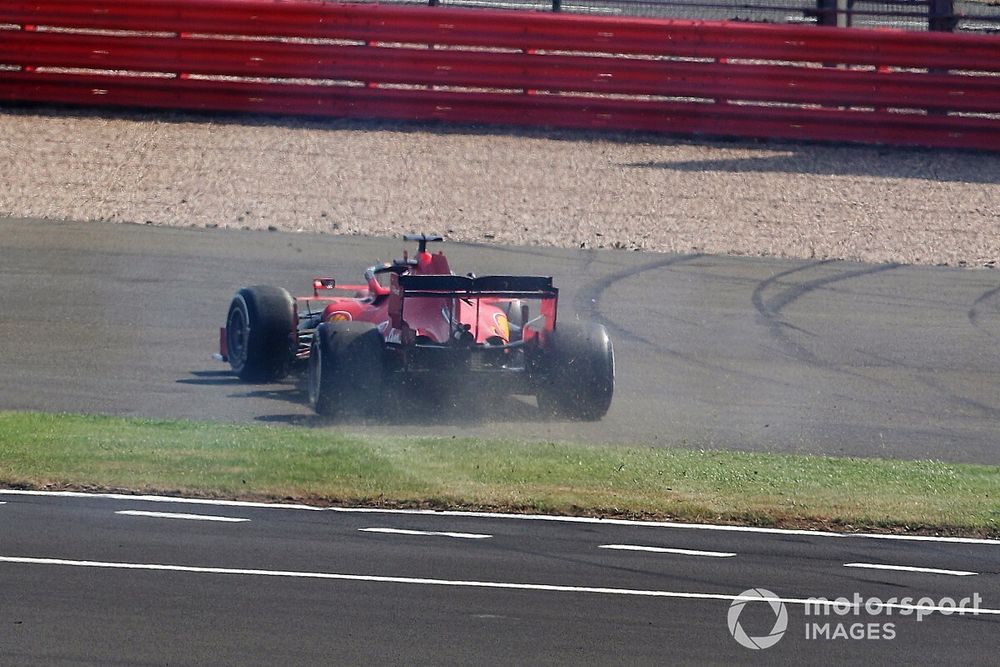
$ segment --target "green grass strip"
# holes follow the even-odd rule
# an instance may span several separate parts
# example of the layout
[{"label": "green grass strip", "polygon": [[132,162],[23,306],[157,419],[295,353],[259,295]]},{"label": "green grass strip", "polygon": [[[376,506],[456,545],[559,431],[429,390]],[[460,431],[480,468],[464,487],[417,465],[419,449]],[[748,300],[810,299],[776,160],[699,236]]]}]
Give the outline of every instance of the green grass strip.
[{"label": "green grass strip", "polygon": [[425,438],[361,436],[325,429],[0,411],[0,486],[27,488],[80,488],[252,499],[291,499],[313,503],[476,509],[725,522],[754,525],[811,527],[847,530],[882,530],[1000,536],[1000,467],[927,461],[908,461],[638,447],[601,447],[552,442],[522,442],[460,438]]}]

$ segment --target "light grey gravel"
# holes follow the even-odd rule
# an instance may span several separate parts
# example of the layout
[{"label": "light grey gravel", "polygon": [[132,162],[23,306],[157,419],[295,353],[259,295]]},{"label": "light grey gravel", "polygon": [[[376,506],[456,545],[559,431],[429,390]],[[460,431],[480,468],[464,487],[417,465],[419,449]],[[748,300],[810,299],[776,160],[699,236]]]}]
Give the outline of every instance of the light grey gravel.
[{"label": "light grey gravel", "polygon": [[405,231],[437,232],[457,240],[637,250],[849,259],[876,262],[994,265],[1000,252],[1000,154],[758,142],[693,141],[668,137],[501,130],[378,123],[250,118],[51,111],[13,108],[0,111],[0,216],[32,217],[393,236]]}]

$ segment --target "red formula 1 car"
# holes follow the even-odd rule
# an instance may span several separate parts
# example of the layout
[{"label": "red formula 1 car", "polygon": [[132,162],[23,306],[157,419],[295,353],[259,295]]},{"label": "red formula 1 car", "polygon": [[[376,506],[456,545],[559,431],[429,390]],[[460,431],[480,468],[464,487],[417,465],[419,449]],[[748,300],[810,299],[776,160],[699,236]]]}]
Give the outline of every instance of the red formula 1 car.
[{"label": "red formula 1 car", "polygon": [[335,417],[369,413],[381,405],[388,389],[431,387],[435,391],[459,388],[464,393],[534,395],[542,412],[574,419],[597,420],[606,414],[612,399],[615,369],[612,344],[603,325],[557,321],[558,292],[550,277],[454,275],[443,252],[429,253],[426,245],[443,239],[425,235],[407,235],[403,239],[419,243],[417,255],[366,269],[364,285],[337,285],[332,278],[315,278],[312,295],[294,298],[284,289],[267,286],[244,287],[235,294],[220,334],[220,354],[243,381],[270,382],[297,371],[306,373],[309,401],[318,413]]}]

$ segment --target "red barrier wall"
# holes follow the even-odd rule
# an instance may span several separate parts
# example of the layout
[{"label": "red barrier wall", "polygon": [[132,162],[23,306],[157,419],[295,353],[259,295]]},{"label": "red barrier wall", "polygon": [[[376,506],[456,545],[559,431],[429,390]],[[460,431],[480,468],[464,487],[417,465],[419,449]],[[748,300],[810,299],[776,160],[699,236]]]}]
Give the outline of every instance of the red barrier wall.
[{"label": "red barrier wall", "polygon": [[0,100],[142,107],[513,124],[752,137],[807,139],[1000,150],[1000,38],[983,36],[732,23],[601,18],[545,13],[337,4],[307,0],[58,0],[27,2],[5,0],[0,11],[0,67]]}]

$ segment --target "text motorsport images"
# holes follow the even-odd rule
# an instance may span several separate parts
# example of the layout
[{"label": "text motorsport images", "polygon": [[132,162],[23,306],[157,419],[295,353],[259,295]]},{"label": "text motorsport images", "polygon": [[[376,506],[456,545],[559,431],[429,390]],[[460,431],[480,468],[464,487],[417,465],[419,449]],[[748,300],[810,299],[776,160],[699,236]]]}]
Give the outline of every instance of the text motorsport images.
[{"label": "text motorsport images", "polygon": [[[780,641],[790,626],[787,603],[801,604],[805,614],[804,637],[810,640],[891,640],[896,638],[896,622],[881,618],[914,617],[919,622],[932,613],[948,616],[954,614],[977,615],[983,600],[978,593],[956,600],[947,596],[937,600],[927,597],[892,597],[884,600],[877,597],[864,597],[855,591],[852,598],[842,597],[831,600],[822,597],[799,600],[784,599],[764,588],[754,588],[742,592],[731,603],[727,617],[729,632],[740,645],[753,650],[770,648]],[[774,619],[770,631],[759,635],[750,635],[744,628],[741,618],[749,607],[764,611],[769,620]]]}]

